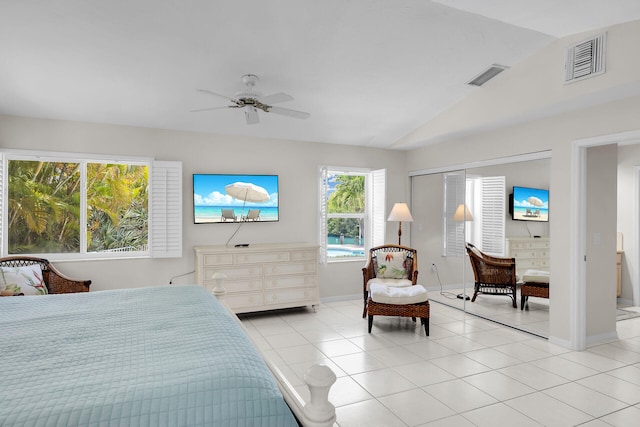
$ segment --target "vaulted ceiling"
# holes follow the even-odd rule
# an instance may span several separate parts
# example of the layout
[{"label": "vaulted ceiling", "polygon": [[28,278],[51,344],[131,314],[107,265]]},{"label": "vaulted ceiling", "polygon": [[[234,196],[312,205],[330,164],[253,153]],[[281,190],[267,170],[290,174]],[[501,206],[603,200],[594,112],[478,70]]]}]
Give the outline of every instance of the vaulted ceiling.
[{"label": "vaulted ceiling", "polygon": [[[639,0],[348,0],[219,0],[108,0],[0,0],[0,114],[115,124],[258,137],[382,147],[388,147],[480,89],[464,84],[493,64],[513,66],[559,37],[640,19]],[[233,98],[246,88],[240,78],[246,73],[260,76],[255,88],[265,95],[283,92],[294,97],[276,106],[310,113],[308,120],[258,111],[260,123],[247,126],[242,109],[228,108],[229,100],[196,89],[204,89]],[[190,112],[208,107],[221,109]]]}]

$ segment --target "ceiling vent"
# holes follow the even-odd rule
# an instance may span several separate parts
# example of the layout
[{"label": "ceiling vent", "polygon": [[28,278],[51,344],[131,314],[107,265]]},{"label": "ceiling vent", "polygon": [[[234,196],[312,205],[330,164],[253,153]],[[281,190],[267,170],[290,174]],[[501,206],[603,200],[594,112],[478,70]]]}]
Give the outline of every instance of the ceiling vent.
[{"label": "ceiling vent", "polygon": [[605,68],[606,32],[596,37],[582,42],[567,48],[565,62],[565,83],[573,82],[598,75],[604,74]]},{"label": "ceiling vent", "polygon": [[467,82],[468,85],[481,86],[496,76],[500,73],[509,67],[502,65],[494,64],[471,80]]}]

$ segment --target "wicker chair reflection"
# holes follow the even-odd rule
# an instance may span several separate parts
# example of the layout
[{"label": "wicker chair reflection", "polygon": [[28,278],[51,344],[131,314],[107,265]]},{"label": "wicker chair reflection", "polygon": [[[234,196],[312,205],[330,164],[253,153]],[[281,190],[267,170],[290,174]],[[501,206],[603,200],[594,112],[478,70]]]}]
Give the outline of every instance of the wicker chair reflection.
[{"label": "wicker chair reflection", "polygon": [[475,302],[476,298],[478,294],[499,295],[504,295],[511,298],[513,308],[517,308],[516,295],[516,264],[514,258],[503,258],[490,256],[482,252],[473,245],[467,242],[466,247],[475,277],[474,292],[471,302]]},{"label": "wicker chair reflection", "polygon": [[21,267],[35,264],[39,264],[43,273],[43,277],[48,293],[53,294],[73,293],[82,292],[88,292],[91,284],[91,280],[78,280],[68,277],[57,270],[47,259],[27,256],[12,256],[8,257],[0,258],[0,267]]},{"label": "wicker chair reflection", "polygon": [[[394,244],[388,244],[369,249],[369,257],[363,269],[363,293],[364,301],[363,318],[368,317],[368,331],[371,332],[374,316],[388,316],[411,317],[414,322],[419,317],[428,337],[429,327],[430,307],[426,292],[422,286],[417,284],[418,270],[416,249]],[[383,298],[382,302],[374,300],[373,294],[376,289]],[[395,274],[389,269],[395,269]]]}]

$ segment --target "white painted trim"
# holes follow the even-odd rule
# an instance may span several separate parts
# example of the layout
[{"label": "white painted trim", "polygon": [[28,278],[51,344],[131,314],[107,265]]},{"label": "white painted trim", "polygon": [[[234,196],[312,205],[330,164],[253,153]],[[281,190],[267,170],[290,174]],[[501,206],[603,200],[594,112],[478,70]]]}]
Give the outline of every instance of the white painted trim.
[{"label": "white painted trim", "polygon": [[409,171],[409,177],[424,175],[435,174],[460,170],[505,164],[543,159],[552,158],[552,150],[544,150],[546,151],[535,152],[503,157],[472,162],[454,165],[411,171]]},{"label": "white painted trim", "polygon": [[[584,350],[587,344],[586,329],[586,264],[585,260],[586,250],[586,150],[590,147],[613,144],[626,145],[640,140],[640,130],[629,131],[575,140],[572,144],[572,179],[571,206],[572,216],[577,219],[572,223],[572,234],[573,238],[570,261],[571,265],[570,294],[570,320],[571,324],[570,331],[569,348],[576,350]],[[550,342],[556,341],[556,338],[550,337]],[[590,337],[591,342],[595,337]]]},{"label": "white painted trim", "polygon": [[569,347],[574,350],[584,350],[586,346],[586,246],[585,240],[586,236],[586,151],[587,147],[575,141],[572,147],[572,170],[573,174],[571,186],[571,209],[572,215],[575,219],[571,225],[574,238],[571,247],[571,269],[569,307],[570,330]]},{"label": "white painted trim", "polygon": [[636,166],[634,172],[635,172],[634,201],[633,228],[634,250],[633,252],[635,257],[634,270],[631,275],[632,283],[631,285],[633,293],[632,298],[634,306],[640,306],[640,247],[640,227],[636,219],[640,218],[640,166]]}]

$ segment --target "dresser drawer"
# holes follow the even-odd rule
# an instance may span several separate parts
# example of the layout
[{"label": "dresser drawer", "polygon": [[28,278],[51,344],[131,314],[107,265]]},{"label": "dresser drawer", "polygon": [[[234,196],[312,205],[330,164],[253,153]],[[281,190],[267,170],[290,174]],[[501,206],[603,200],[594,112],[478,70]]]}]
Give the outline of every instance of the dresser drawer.
[{"label": "dresser drawer", "polygon": [[302,250],[298,251],[295,251],[291,253],[291,261],[313,261],[317,262],[318,251],[316,250]]},{"label": "dresser drawer", "polygon": [[[252,279],[228,280],[223,281],[222,285],[225,289],[228,294],[251,291],[261,291],[263,286],[261,278],[256,278]],[[213,289],[215,286],[214,280],[205,281],[205,287],[208,289]]]},{"label": "dresser drawer", "polygon": [[264,267],[265,271],[265,275],[269,276],[273,275],[296,274],[312,274],[316,272],[317,264],[314,262],[299,263],[292,262],[288,263],[283,263],[265,264]]},{"label": "dresser drawer", "polygon": [[521,259],[534,258],[538,258],[541,256],[539,251],[528,249],[521,249],[517,250],[514,250],[510,252],[509,256],[515,258],[519,260]]},{"label": "dresser drawer", "polygon": [[300,288],[296,289],[291,289],[272,291],[264,291],[264,304],[279,304],[299,301],[301,303],[310,301],[311,300],[317,300],[318,297],[317,288]]},{"label": "dresser drawer", "polygon": [[215,254],[205,254],[203,257],[203,265],[208,266],[229,265],[233,263],[233,256],[230,254],[220,253]]},{"label": "dresser drawer", "polygon": [[213,268],[209,267],[205,268],[204,273],[203,279],[205,282],[212,281],[213,274],[218,273],[223,273],[227,276],[227,280],[233,280],[241,278],[261,278],[262,274],[262,269],[260,265],[253,266],[248,266],[236,267],[232,266],[226,267],[219,267]]},{"label": "dresser drawer", "polygon": [[238,254],[234,254],[234,260],[236,264],[243,264],[266,263],[282,261],[283,262],[289,261],[290,257],[290,252],[286,251],[274,251],[270,252],[251,252]]},{"label": "dresser drawer", "polygon": [[263,297],[262,293],[247,293],[243,294],[227,294],[222,297],[225,304],[226,304],[232,309],[236,312],[243,311],[251,311],[263,305]]},{"label": "dresser drawer", "polygon": [[534,239],[536,240],[526,243],[526,247],[528,248],[535,249],[547,249],[551,246],[549,246],[549,242],[548,240],[544,240],[540,241],[538,239]]},{"label": "dresser drawer", "polygon": [[317,275],[307,275],[305,276],[275,276],[266,278],[264,282],[265,286],[265,289],[273,289],[284,288],[317,286]]}]

